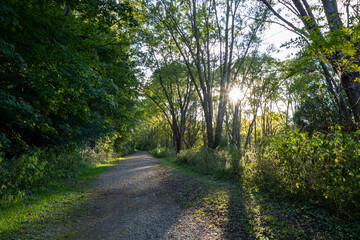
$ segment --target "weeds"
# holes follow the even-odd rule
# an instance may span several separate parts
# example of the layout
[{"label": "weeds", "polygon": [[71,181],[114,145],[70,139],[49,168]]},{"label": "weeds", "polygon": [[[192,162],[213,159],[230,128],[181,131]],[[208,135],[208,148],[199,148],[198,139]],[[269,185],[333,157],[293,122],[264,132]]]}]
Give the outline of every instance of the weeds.
[{"label": "weeds", "polygon": [[7,207],[0,210],[0,239],[52,239],[56,233],[57,229],[53,229],[54,225],[59,225],[58,230],[70,223],[67,215],[76,210],[77,214],[81,214],[84,208],[79,208],[93,193],[90,189],[89,180],[103,173],[112,164],[97,164],[96,166],[88,167],[81,170],[77,177],[70,181],[53,183],[46,189],[37,189],[33,194],[22,199],[22,201]]},{"label": "weeds", "polygon": [[[179,162],[173,159],[165,159],[161,161],[166,165],[172,167],[188,176],[186,183],[191,182],[196,182],[191,185],[204,185],[200,188],[207,190],[204,192],[193,191],[190,193],[183,194],[186,199],[181,198],[181,202],[191,201],[191,199],[196,199],[196,202],[187,207],[192,208],[195,214],[195,221],[202,222],[207,222],[209,228],[221,228],[224,234],[225,239],[325,239],[359,239],[360,235],[360,226],[358,222],[345,221],[335,217],[323,209],[316,207],[308,202],[295,202],[288,198],[282,195],[278,195],[275,191],[265,191],[261,188],[250,185],[247,181],[240,182],[236,182],[213,177],[213,175],[206,175],[200,174],[201,170],[195,165],[191,166]],[[180,189],[187,186],[181,187],[182,183],[178,183]]]},{"label": "weeds", "polygon": [[174,157],[176,156],[176,151],[173,149],[162,147],[158,146],[158,147],[150,151],[150,154],[155,157],[157,158]]},{"label": "weeds", "polygon": [[345,134],[339,129],[328,135],[318,133],[311,136],[294,131],[276,135],[263,141],[256,151],[250,151],[242,155],[240,151],[232,149],[224,150],[216,150],[204,148],[183,150],[176,157],[176,163],[185,164],[195,167],[196,171],[213,174],[222,178],[230,178],[253,187],[257,187],[267,191],[287,196],[294,200],[300,201],[306,199],[313,204],[325,208],[330,212],[346,220],[360,220],[360,133],[350,134]]}]

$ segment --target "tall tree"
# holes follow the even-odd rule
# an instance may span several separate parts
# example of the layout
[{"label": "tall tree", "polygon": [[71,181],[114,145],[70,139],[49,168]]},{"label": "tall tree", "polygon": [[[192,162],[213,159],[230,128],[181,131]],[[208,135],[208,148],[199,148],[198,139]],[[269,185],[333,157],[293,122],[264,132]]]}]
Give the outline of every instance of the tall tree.
[{"label": "tall tree", "polygon": [[76,1],[41,1],[29,0],[21,1],[9,0],[0,4],[0,30],[2,34],[0,38],[0,109],[1,113],[0,126],[0,141],[7,155],[12,156],[22,154],[32,147],[51,147],[73,143],[85,143],[90,139],[95,139],[115,131],[125,131],[132,120],[131,114],[134,109],[137,81],[135,77],[135,65],[130,56],[130,47],[127,32],[134,27],[133,9],[129,3],[112,1],[90,1],[85,3]]},{"label": "tall tree", "polygon": [[[246,1],[239,0],[215,1],[199,1],[195,0],[180,2],[163,0],[154,5],[148,1],[147,4],[148,15],[156,16],[157,21],[162,27],[157,29],[166,29],[169,33],[173,42],[177,46],[177,51],[182,58],[187,67],[189,76],[198,95],[203,110],[206,125],[207,143],[209,147],[214,148],[219,147],[223,127],[223,123],[226,110],[229,89],[231,81],[236,78],[236,67],[234,59],[247,56],[258,42],[257,34],[262,28],[266,13],[261,12],[261,9],[256,6],[249,6]],[[245,12],[251,12],[262,20],[253,20],[246,15]],[[214,101],[215,97],[216,85],[219,89],[218,106]],[[216,116],[214,113],[216,105],[218,107]],[[214,122],[217,123],[214,129]]]},{"label": "tall tree", "polygon": [[[349,126],[354,128],[351,120],[347,115],[348,111],[345,106],[345,102],[342,98],[341,92],[344,90],[348,100],[348,108],[351,112],[355,123],[360,124],[360,84],[358,80],[360,76],[359,63],[359,58],[357,57],[360,53],[359,42],[358,38],[359,34],[359,5],[351,1],[322,0],[320,4],[310,3],[306,0],[276,1],[278,5],[286,8],[288,13],[293,14],[300,22],[293,21],[294,18],[287,18],[282,15],[275,9],[277,5],[273,6],[272,2],[267,0],[260,0],[281,22],[282,25],[300,35],[302,39],[317,58],[321,65],[329,86],[333,94],[337,93],[336,97],[338,102],[338,106],[347,120]],[[334,72],[342,85],[337,86],[333,86],[335,82],[330,72]],[[339,6],[346,10],[343,12],[339,12]],[[329,64],[332,70],[327,69]]]},{"label": "tall tree", "polygon": [[185,131],[187,116],[189,105],[192,100],[193,94],[192,95],[193,88],[190,83],[190,79],[186,76],[187,72],[185,66],[177,62],[172,63],[160,66],[155,70],[152,76],[152,81],[147,84],[144,89],[145,94],[149,98],[160,108],[171,128],[174,137],[177,153],[183,149]]}]

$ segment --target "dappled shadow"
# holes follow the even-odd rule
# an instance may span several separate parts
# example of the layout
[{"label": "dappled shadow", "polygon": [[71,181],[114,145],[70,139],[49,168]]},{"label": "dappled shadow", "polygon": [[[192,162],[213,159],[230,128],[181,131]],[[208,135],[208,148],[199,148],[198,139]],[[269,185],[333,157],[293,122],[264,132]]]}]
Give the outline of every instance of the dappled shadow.
[{"label": "dappled shadow", "polygon": [[332,216],[326,210],[319,208],[305,200],[296,201],[287,197],[278,195],[274,192],[263,191],[255,187],[245,187],[238,183],[237,186],[229,189],[230,198],[229,203],[228,221],[225,230],[225,238],[228,239],[325,239],[358,239],[360,229],[356,230],[360,223],[352,223],[343,221]]},{"label": "dappled shadow", "polygon": [[252,229],[251,224],[252,220],[248,213],[246,203],[246,199],[247,197],[241,184],[235,185],[232,184],[227,188],[229,196],[228,209],[227,215],[228,219],[224,227],[224,239],[257,239]]},{"label": "dappled shadow", "polygon": [[66,235],[67,239],[215,239],[218,235],[213,233],[205,222],[196,222],[195,215],[191,209],[192,204],[196,202],[207,194],[208,190],[201,184],[183,174],[161,167],[155,167],[159,162],[151,157],[146,153],[139,152],[118,163],[100,178],[96,187],[98,192],[97,197],[92,200],[90,208],[78,224],[73,226]]},{"label": "dappled shadow", "polygon": [[334,227],[321,212],[317,211],[304,204],[295,204],[287,199],[283,201],[272,194],[262,192],[255,188],[245,187],[239,183],[222,180],[217,180],[210,176],[184,174],[161,165],[158,160],[154,159],[144,152],[139,152],[116,164],[98,180],[93,197],[80,207],[67,209],[67,214],[74,217],[69,218],[73,222],[59,229],[64,233],[51,236],[51,239],[183,239],[352,239],[336,232],[339,228]]}]

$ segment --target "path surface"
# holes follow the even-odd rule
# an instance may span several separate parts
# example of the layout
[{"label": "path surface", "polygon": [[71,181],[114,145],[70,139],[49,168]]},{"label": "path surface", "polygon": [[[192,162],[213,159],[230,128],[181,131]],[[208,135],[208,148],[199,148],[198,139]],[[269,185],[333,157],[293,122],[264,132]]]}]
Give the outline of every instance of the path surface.
[{"label": "path surface", "polygon": [[[158,161],[145,152],[139,152],[118,163],[102,176],[99,180],[96,187],[100,193],[97,198],[93,199],[92,206],[88,212],[87,216],[83,217],[72,235],[68,239],[153,239],[221,239],[223,234],[219,228],[209,228],[209,224],[205,221],[200,221],[194,209],[190,207],[185,207],[178,195],[178,187],[181,176],[174,175],[175,173],[167,168],[157,165]],[[193,187],[192,191],[201,191],[201,185]],[[188,181],[184,179],[184,185]]]}]

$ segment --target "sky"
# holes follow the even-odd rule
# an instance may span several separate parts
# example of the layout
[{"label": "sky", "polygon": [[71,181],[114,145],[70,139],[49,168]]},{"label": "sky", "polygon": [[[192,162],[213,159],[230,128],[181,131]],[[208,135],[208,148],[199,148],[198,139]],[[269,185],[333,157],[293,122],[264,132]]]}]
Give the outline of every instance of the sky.
[{"label": "sky", "polygon": [[287,60],[294,57],[294,55],[300,50],[293,47],[292,47],[288,49],[285,47],[279,47],[283,44],[297,37],[297,35],[289,30],[285,29],[279,25],[272,23],[265,33],[264,38],[264,43],[260,48],[260,50],[264,53],[269,46],[270,45],[272,44],[280,51],[272,53],[270,55],[281,60]]}]

